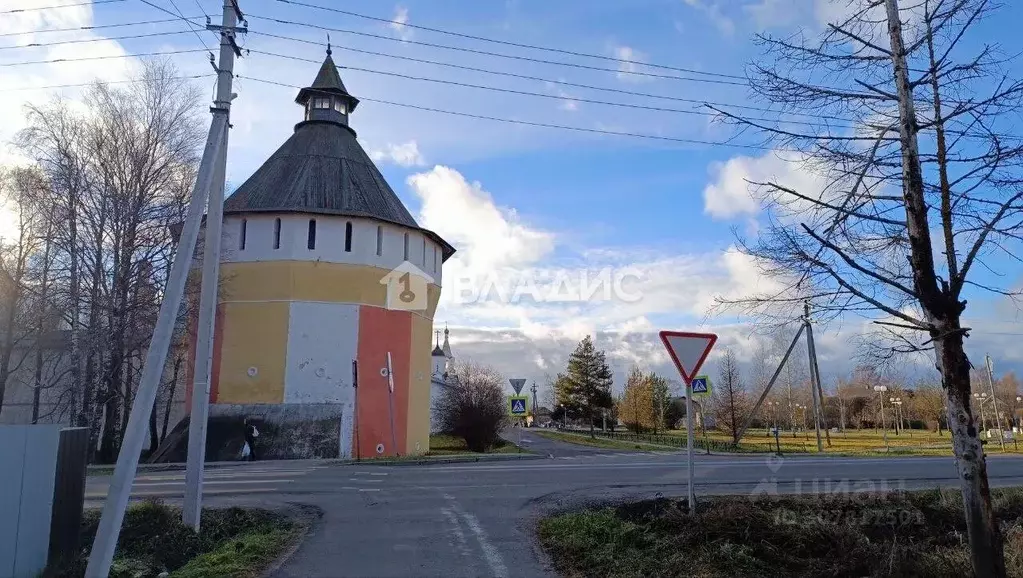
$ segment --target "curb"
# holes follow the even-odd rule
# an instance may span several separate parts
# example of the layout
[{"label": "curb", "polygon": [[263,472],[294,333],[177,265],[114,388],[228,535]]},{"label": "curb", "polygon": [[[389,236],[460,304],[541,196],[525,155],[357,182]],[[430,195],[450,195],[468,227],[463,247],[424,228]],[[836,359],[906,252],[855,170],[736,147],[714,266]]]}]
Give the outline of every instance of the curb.
[{"label": "curb", "polygon": [[520,454],[464,455],[442,456],[434,458],[385,459],[353,460],[339,460],[333,463],[339,465],[390,466],[411,466],[437,464],[464,463],[510,461],[540,459],[546,457],[535,453],[522,453]]}]

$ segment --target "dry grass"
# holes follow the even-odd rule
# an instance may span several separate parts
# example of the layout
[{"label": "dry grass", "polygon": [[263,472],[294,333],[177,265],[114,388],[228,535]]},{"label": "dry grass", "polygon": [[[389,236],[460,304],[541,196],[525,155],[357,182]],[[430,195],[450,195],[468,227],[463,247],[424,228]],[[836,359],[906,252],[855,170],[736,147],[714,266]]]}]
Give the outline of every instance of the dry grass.
[{"label": "dry grass", "polygon": [[[703,500],[695,516],[689,513],[683,501],[663,499],[563,514],[544,519],[539,524],[540,541],[562,575],[574,577],[690,576],[705,577],[762,576],[859,578],[864,577],[959,577],[971,575],[961,502],[958,491],[933,491],[899,494],[772,497],[716,497]],[[1008,576],[1023,577],[1023,490],[994,491],[994,505],[1004,531]]]}]

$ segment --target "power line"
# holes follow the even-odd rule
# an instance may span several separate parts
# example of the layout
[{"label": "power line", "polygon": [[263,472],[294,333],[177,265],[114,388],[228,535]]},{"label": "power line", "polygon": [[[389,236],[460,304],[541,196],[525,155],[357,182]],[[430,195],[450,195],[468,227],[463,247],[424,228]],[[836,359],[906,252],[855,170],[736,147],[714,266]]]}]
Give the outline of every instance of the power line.
[{"label": "power line", "polygon": [[[605,92],[700,105],[713,105],[737,109],[765,112],[818,119],[833,120],[845,122],[850,120],[841,117],[795,112],[779,111],[764,107],[727,103],[723,103],[633,91],[566,81],[502,71],[462,65],[446,62],[360,49],[342,45],[332,44],[332,48],[350,51],[356,53],[402,60],[488,74]],[[264,32],[249,30],[249,34],[258,35],[285,40],[320,46],[319,42]]]},{"label": "power line", "polygon": [[31,43],[22,45],[8,46],[1,46],[0,50],[47,47],[67,44],[88,43],[115,40],[115,41],[144,38],[183,34],[187,34],[193,31],[187,30],[180,30],[176,31],[170,31],[151,33],[113,37],[102,37],[70,40],[48,43]]},{"label": "power line", "polygon": [[[717,113],[707,111],[691,110],[589,99],[580,97],[555,95],[544,93],[497,87],[426,77],[415,76],[402,73],[376,70],[344,65],[343,69],[420,81],[520,95],[537,97],[558,100],[564,100],[615,107],[711,117],[718,117]],[[250,49],[249,52],[268,56],[318,64],[319,61],[301,57],[258,50]],[[754,117],[749,119],[766,122],[792,122],[779,119]],[[848,124],[843,127],[832,125],[837,128],[856,128]]]},{"label": "power line", "polygon": [[[29,35],[78,31],[88,31],[102,29],[122,27],[139,26],[153,24],[158,24],[178,21],[181,18],[176,16],[175,18],[161,19],[101,25],[94,25],[54,29],[38,30],[32,30],[16,32],[1,33],[0,37],[5,37],[23,35]],[[200,17],[192,17],[187,19],[193,20]]]},{"label": "power line", "polygon": [[735,79],[746,80],[744,76],[716,73],[659,64],[640,62],[608,56],[562,49],[495,39],[491,38],[401,22],[394,21],[386,18],[376,17],[339,9],[290,0],[278,0],[279,2],[338,13],[350,16],[432,32],[462,38],[522,48],[558,53],[567,55],[597,59],[631,65],[636,64],[648,67],[669,70],[691,74],[696,74]]},{"label": "power line", "polygon": [[164,78],[103,81],[98,81],[83,83],[50,85],[7,88],[0,89],[0,93],[9,92],[71,88],[76,88],[92,86],[98,82],[101,84],[132,84],[139,83],[156,82],[164,80],[193,80],[205,78],[215,77],[215,74],[198,74],[200,75],[180,76],[176,76]]},{"label": "power line", "polygon": [[[504,118],[423,106],[386,100],[363,97],[359,97],[360,101],[371,102],[399,107],[490,121],[529,126],[616,136],[624,136],[679,143],[729,147],[760,150],[771,150],[767,147],[734,143],[724,141],[709,141],[618,131],[572,126]],[[280,82],[252,77],[237,75],[238,78],[243,78],[257,82],[295,89],[302,88],[297,86]]]},{"label": "power line", "polygon": [[43,10],[64,8],[81,6],[105,4],[126,1],[124,0],[94,0],[89,1],[67,4],[36,7],[16,9],[9,10],[0,12],[0,14],[18,13]]},{"label": "power line", "polygon": [[176,15],[172,12],[147,0],[139,0],[149,6],[181,19],[187,24],[192,32],[204,47],[212,54],[212,52],[208,46],[195,29],[193,24],[190,20],[186,19],[181,11],[173,0],[169,0],[177,13]]},{"label": "power line", "polygon": [[203,49],[183,49],[178,50],[144,53],[140,53],[87,57],[71,59],[67,58],[58,58],[46,60],[0,63],[0,67],[9,67],[27,65],[62,63],[125,58],[135,57],[171,55],[189,53],[206,52],[209,50]]},{"label": "power line", "polygon": [[396,42],[482,55],[536,63],[613,73],[681,81],[740,86],[747,86],[746,82],[740,82],[710,78],[696,78],[646,72],[641,71],[606,68],[575,63],[548,60],[522,56],[505,54],[483,50],[410,40],[403,40],[384,35],[331,27],[270,17],[247,14],[248,17],[271,21],[282,24],[307,27],[327,31],[344,33]]}]

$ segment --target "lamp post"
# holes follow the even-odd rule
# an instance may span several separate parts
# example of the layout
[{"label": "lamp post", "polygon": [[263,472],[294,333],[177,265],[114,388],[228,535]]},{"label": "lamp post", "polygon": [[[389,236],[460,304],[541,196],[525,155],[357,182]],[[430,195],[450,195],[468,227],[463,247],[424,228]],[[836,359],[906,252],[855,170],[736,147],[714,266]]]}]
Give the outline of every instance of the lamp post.
[{"label": "lamp post", "polygon": [[874,391],[878,392],[880,401],[880,413],[883,436],[886,448],[886,452],[889,448],[889,444],[885,422],[884,411],[884,394],[887,390],[887,386],[883,385],[876,385],[872,387]]},{"label": "lamp post", "polygon": [[898,397],[891,397],[889,400],[895,408],[896,415],[895,424],[895,431],[896,435],[900,435],[903,428],[903,416],[901,406],[902,408],[903,401]]},{"label": "lamp post", "polygon": [[988,399],[988,395],[985,391],[984,393],[974,393],[973,396],[979,403],[979,407],[981,412],[981,430],[987,430],[986,421],[986,417],[984,409],[984,404]]},{"label": "lamp post", "polygon": [[1015,401],[1013,408],[1013,419],[1015,422],[1017,427],[1020,427],[1020,419],[1017,414],[1017,407],[1020,402],[1023,402],[1023,396],[1016,396],[1014,401]]}]

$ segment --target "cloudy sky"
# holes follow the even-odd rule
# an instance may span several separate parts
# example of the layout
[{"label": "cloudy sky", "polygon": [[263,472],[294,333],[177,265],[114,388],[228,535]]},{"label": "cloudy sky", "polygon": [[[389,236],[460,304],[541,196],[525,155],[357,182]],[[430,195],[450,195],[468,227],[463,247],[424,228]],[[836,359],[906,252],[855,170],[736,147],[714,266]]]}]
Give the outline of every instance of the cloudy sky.
[{"label": "cloudy sky", "polygon": [[[698,103],[750,104],[742,78],[758,50],[751,37],[758,32],[815,34],[846,13],[845,0],[558,0],[408,0],[396,4],[385,0],[307,1],[355,13],[345,14],[278,0],[240,0],[251,31],[241,42],[248,51],[237,66],[227,189],[239,185],[289,135],[302,113],[293,101],[297,89],[313,80],[329,34],[346,87],[363,100],[351,121],[361,141],[421,225],[444,236],[459,252],[445,266],[445,292],[436,321],[450,326],[455,354],[495,365],[508,376],[538,380],[561,369],[578,339],[592,333],[613,363],[619,385],[631,364],[673,374],[656,334],[659,329],[710,330],[748,359],[758,340],[749,321],[711,311],[716,296],[738,296],[773,286],[734,246],[735,232],[754,233],[762,213],[745,180],[774,178],[802,184],[812,178],[710,117]],[[18,162],[17,151],[5,145],[22,124],[22,104],[58,92],[74,98],[81,89],[67,85],[128,78],[140,54],[163,53],[210,94],[214,84],[204,46],[217,47],[213,32],[192,30],[162,9],[204,22],[204,13],[220,17],[216,0],[3,0],[0,9],[0,161]],[[980,293],[969,296],[970,357],[994,356],[997,370],[1023,369],[1018,306],[1006,300]],[[870,320],[852,317],[817,329],[822,370],[826,379],[850,370],[855,358],[854,338]],[[1004,23],[1023,21],[1023,4],[1011,2],[974,34],[1018,42]],[[1020,286],[1018,262],[995,262],[1007,286]],[[576,131],[447,114],[436,110],[583,129]],[[492,42],[406,26],[402,23],[500,41]],[[591,56],[513,46],[508,42],[552,48]],[[630,133],[660,138],[613,135],[591,131]]]}]

